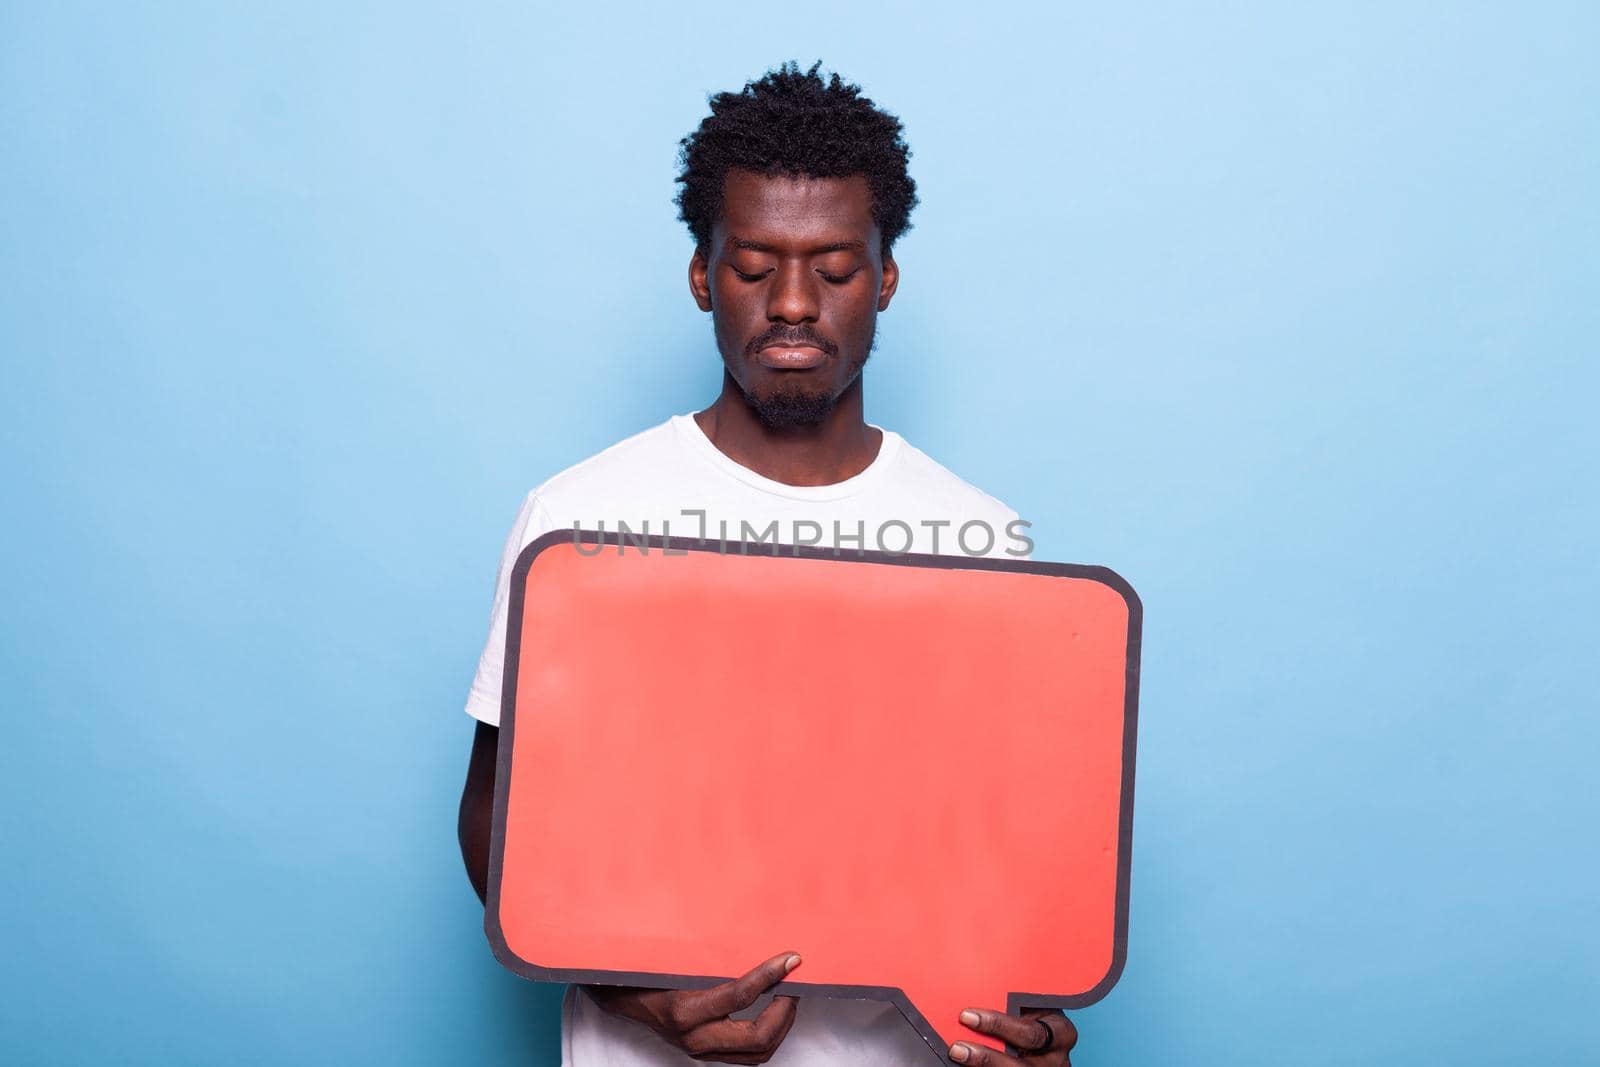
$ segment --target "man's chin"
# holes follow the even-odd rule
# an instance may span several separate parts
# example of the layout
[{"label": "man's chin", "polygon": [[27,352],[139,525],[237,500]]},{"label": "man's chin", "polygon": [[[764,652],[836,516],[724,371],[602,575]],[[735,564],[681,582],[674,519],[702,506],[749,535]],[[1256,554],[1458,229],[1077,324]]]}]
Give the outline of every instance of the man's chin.
[{"label": "man's chin", "polygon": [[746,392],[745,399],[760,422],[769,430],[805,429],[822,425],[832,413],[838,398],[825,393],[820,394],[800,391],[784,390],[763,395]]}]

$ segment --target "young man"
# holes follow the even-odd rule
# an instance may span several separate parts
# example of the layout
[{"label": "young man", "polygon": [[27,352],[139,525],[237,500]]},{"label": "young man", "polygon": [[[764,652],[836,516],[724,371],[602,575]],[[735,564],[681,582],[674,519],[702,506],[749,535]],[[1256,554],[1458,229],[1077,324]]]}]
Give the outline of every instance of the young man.
[{"label": "young man", "polygon": [[[721,393],[705,411],[674,416],[547,480],[526,497],[506,543],[497,581],[489,635],[466,708],[478,721],[460,813],[460,836],[468,872],[480,896],[485,895],[509,578],[522,547],[551,529],[627,527],[726,540],[771,539],[865,549],[1022,557],[1032,548],[1016,512],[961,480],[893,432],[864,420],[862,370],[873,347],[877,314],[889,307],[900,277],[891,250],[916,202],[900,122],[838,79],[786,65],[741,90],[712,97],[711,113],[683,143],[679,206],[695,242],[688,287],[700,308],[711,313],[724,371]],[[593,986],[569,988],[562,1013],[565,1067],[662,1067],[700,1061],[804,1067],[920,1064],[928,1059],[926,1045],[892,1005],[881,1002],[773,997],[751,1018],[734,1019],[801,962],[785,950],[733,982],[698,992]],[[975,1007],[961,1021],[1018,1049],[1028,1064],[1065,1065],[1077,1032],[1060,1012],[1029,1011],[1017,1016]],[[958,1042],[949,1054],[959,1064],[999,1067],[1020,1061],[983,1046]],[[796,670],[827,669],[798,649]],[[730,655],[742,635],[729,634]]]}]

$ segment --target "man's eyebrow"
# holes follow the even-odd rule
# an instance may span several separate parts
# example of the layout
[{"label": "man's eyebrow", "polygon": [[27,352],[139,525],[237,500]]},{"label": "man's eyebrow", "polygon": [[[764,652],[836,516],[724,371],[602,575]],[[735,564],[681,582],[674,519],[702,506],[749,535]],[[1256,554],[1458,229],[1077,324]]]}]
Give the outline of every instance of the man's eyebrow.
[{"label": "man's eyebrow", "polygon": [[[845,251],[857,251],[866,249],[865,242],[851,240],[834,242],[808,249],[809,253],[814,255]],[[733,249],[776,254],[782,251],[776,247],[760,242],[738,238],[730,240],[730,244]]]}]

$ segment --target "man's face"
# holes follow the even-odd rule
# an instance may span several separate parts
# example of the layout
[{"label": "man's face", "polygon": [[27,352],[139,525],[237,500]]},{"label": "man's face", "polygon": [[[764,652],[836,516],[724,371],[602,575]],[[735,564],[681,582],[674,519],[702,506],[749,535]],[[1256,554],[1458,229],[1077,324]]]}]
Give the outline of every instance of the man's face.
[{"label": "man's face", "polygon": [[858,378],[873,345],[877,312],[888,308],[899,274],[892,258],[881,254],[881,235],[871,215],[869,187],[864,176],[826,179],[763,175],[735,169],[725,179],[723,206],[706,248],[696,252],[690,267],[691,289],[701,309],[713,312],[716,341],[726,367],[763,423],[772,428],[818,425],[827,418],[839,396]]}]

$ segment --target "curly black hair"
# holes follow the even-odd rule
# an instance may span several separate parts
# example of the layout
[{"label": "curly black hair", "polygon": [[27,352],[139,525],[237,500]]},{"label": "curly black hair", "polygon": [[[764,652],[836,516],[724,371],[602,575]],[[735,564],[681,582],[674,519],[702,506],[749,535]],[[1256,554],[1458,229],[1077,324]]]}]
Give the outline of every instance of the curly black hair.
[{"label": "curly black hair", "polygon": [[872,214],[880,230],[884,254],[910,226],[909,217],[918,200],[907,167],[910,152],[902,138],[902,123],[861,94],[860,86],[842,82],[837,72],[826,79],[819,74],[820,60],[804,72],[792,60],[745,86],[741,92],[721,92],[709,98],[711,113],[680,143],[679,214],[700,248],[709,242],[713,222],[721,208],[725,176],[730,169],[821,178],[865,175],[871,192]]}]

